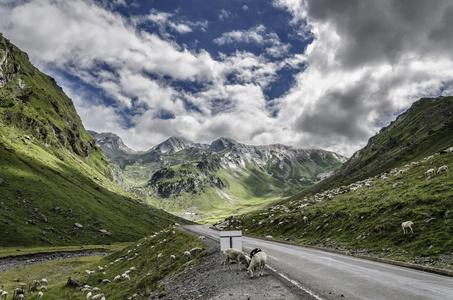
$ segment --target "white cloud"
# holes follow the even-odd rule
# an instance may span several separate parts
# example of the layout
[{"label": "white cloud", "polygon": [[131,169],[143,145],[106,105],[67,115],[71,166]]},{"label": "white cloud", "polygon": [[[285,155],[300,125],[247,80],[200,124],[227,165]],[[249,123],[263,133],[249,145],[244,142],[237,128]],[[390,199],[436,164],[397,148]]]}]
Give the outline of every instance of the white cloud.
[{"label": "white cloud", "polygon": [[266,29],[264,25],[259,25],[247,31],[234,31],[226,33],[223,33],[221,37],[214,40],[214,43],[221,45],[233,43],[237,42],[250,43],[262,44],[265,40],[263,36]]},{"label": "white cloud", "polygon": [[[176,43],[171,35],[209,29],[207,21],[193,22],[178,19],[176,14],[152,11],[144,17],[127,18],[108,10],[110,4],[120,6],[125,4],[123,0],[98,4],[92,0],[34,0],[18,2],[9,1],[0,3],[0,25],[6,37],[29,54],[33,63],[43,70],[64,71],[101,90],[115,102],[111,107],[63,80],[63,86],[73,99],[86,128],[102,131],[111,131],[121,136],[130,147],[143,150],[173,135],[181,135],[198,142],[208,142],[221,136],[228,136],[241,142],[259,144],[280,143],[303,147],[315,146],[349,155],[366,143],[369,137],[394,118],[394,114],[403,110],[420,97],[453,92],[453,80],[453,24],[449,18],[453,9],[449,1],[438,1],[433,4],[427,1],[386,0],[378,1],[364,0],[350,1],[346,4],[336,1],[274,0],[274,7],[285,10],[293,16],[289,22],[302,38],[316,37],[305,53],[291,54],[289,45],[283,43],[267,24],[259,25],[246,30],[226,32],[215,40],[218,46],[233,43],[251,43],[265,47],[261,56],[240,50],[231,54],[220,53],[216,61],[205,49],[193,52]],[[293,87],[279,99],[267,100],[262,91],[276,83],[278,70],[300,68]],[[138,29],[143,22],[152,22],[160,28],[159,35]],[[222,21],[236,16],[223,9],[218,16]],[[199,87],[190,91],[178,87],[178,82]],[[123,110],[133,112],[125,117]]]},{"label": "white cloud", "polygon": [[250,43],[260,45],[266,47],[266,53],[272,57],[281,57],[288,53],[290,45],[282,43],[279,38],[277,34],[273,32],[268,33],[264,25],[261,24],[247,30],[237,31],[233,31],[224,33],[218,38],[214,39],[214,43],[220,46],[228,44],[243,43]]},{"label": "white cloud", "polygon": [[[422,97],[437,95],[446,84],[453,82],[453,62],[451,54],[446,46],[428,50],[426,46],[434,28],[445,27],[441,21],[444,17],[444,4],[427,10],[427,15],[420,20],[422,25],[416,23],[419,9],[426,7],[428,3],[419,3],[415,9],[412,2],[404,6],[397,1],[383,1],[371,3],[367,1],[352,1],[349,6],[332,1],[308,1],[310,22],[316,38],[306,51],[307,69],[297,76],[297,83],[283,99],[278,120],[294,133],[293,139],[297,140],[300,145],[314,144],[320,147],[350,155],[356,150],[365,145],[369,137],[379,130],[381,125],[387,124],[395,117],[394,113],[403,111],[414,101]],[[287,0],[288,10],[295,11],[294,2]],[[407,11],[409,6],[416,12]]]}]

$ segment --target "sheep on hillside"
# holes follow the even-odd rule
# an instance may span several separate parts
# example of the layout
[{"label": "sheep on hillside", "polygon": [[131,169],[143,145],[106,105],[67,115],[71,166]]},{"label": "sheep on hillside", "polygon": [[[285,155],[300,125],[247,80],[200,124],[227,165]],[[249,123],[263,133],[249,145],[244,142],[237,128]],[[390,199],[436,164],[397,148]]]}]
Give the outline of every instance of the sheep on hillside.
[{"label": "sheep on hillside", "polygon": [[251,261],[247,269],[247,274],[250,275],[250,278],[253,278],[253,272],[257,267],[259,276],[261,276],[263,275],[263,271],[266,263],[267,257],[266,253],[262,251],[261,251],[257,253],[256,253],[251,260]]},{"label": "sheep on hillside", "polygon": [[250,262],[250,258],[243,253],[243,251],[231,248],[228,248],[223,251],[224,256],[223,269],[225,270],[226,265],[228,265],[228,267],[231,271],[231,267],[229,261],[232,260],[237,262],[237,270],[239,270],[240,266],[239,266],[241,262],[248,266]]},{"label": "sheep on hillside", "polygon": [[407,229],[407,233],[409,232],[409,228],[413,234],[413,230],[412,228],[413,222],[409,221],[406,221],[401,224],[402,226],[402,228],[405,235]]},{"label": "sheep on hillside", "polygon": [[446,165],[444,165],[440,167],[439,168],[437,172],[437,174],[438,174],[445,171],[446,172],[450,171],[448,170],[448,166]]},{"label": "sheep on hillside", "polygon": [[428,170],[424,173],[429,176],[430,175],[434,175],[435,173],[435,169],[433,168]]}]

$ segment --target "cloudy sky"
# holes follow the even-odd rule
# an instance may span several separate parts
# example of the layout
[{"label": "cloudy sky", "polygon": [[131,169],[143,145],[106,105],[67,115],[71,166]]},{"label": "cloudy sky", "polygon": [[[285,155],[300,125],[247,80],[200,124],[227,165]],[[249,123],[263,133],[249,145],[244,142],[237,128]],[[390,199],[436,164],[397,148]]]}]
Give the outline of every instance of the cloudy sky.
[{"label": "cloudy sky", "polygon": [[229,137],[247,144],[267,144],[280,143],[300,147],[318,147],[348,156],[365,145],[368,139],[419,98],[453,94],[453,2],[448,0],[150,0],[0,0],[0,32],[13,43],[28,53],[35,66],[56,79],[73,101],[85,127],[91,130],[117,133],[132,149],[145,150],[171,136],[182,136],[197,142],[209,143],[220,137]]}]

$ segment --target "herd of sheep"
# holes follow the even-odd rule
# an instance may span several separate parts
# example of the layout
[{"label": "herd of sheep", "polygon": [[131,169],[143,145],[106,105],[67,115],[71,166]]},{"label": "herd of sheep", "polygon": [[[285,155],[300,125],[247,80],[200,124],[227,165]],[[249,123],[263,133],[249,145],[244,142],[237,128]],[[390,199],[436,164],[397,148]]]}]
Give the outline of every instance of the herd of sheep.
[{"label": "herd of sheep", "polygon": [[223,254],[224,256],[223,267],[224,271],[227,265],[231,271],[230,261],[235,261],[237,264],[237,270],[241,269],[240,268],[240,264],[243,263],[246,267],[246,271],[250,278],[253,278],[253,273],[257,268],[259,276],[262,276],[266,262],[267,256],[265,252],[258,248],[255,248],[249,255],[240,250],[232,248],[228,248],[224,250]]},{"label": "herd of sheep", "polygon": [[[28,286],[28,291],[31,292],[39,291],[37,295],[38,298],[42,298],[44,294],[43,291],[47,291],[47,287],[42,284],[46,284],[48,283],[47,279],[44,278],[40,280],[34,280],[33,283]],[[17,300],[26,298],[25,293],[26,295],[27,285],[26,283],[19,283],[17,288],[15,288],[14,292],[13,290],[12,299],[17,299]],[[8,291],[3,290],[4,286],[2,286],[0,290],[0,299],[7,299],[9,295]]]}]

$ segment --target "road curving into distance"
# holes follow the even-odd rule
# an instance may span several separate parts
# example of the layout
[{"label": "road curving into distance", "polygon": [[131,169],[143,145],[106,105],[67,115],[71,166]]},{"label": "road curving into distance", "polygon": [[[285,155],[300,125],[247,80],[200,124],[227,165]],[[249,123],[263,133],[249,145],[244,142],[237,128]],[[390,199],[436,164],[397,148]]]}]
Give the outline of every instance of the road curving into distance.
[{"label": "road curving into distance", "polygon": [[[425,300],[429,299],[444,300],[453,299],[453,277],[446,276],[383,263],[324,251],[305,247],[248,237],[242,237],[243,250],[249,253],[254,248],[260,248],[268,255],[267,267],[310,295],[315,299],[388,299],[416,299]],[[219,232],[203,225],[182,226],[188,231],[196,235],[203,235],[219,241]]]}]

